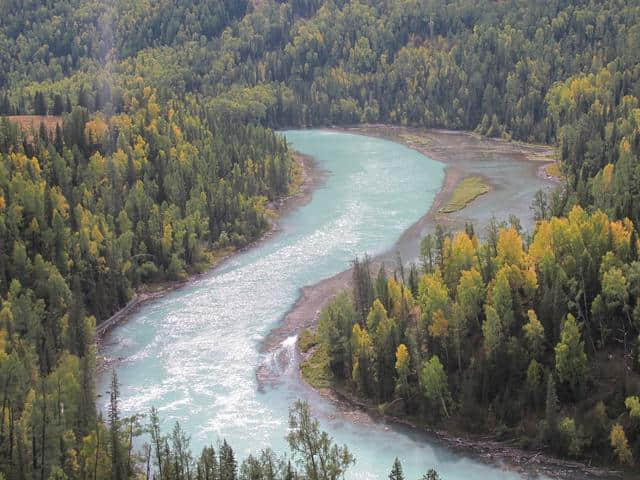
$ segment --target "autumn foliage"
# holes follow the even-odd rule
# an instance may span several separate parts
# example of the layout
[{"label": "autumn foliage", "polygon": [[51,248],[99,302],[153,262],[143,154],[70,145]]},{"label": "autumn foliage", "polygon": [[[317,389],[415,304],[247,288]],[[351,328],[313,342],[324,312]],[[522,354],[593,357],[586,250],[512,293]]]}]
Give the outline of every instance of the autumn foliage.
[{"label": "autumn foliage", "polygon": [[[506,432],[533,446],[549,446],[558,454],[580,457],[588,453],[630,464],[635,454],[621,424],[608,432],[620,414],[634,442],[638,435],[637,397],[627,397],[628,414],[624,414],[625,396],[640,389],[639,341],[640,323],[638,297],[640,282],[640,263],[632,245],[634,228],[630,221],[613,221],[600,211],[589,213],[577,206],[565,217],[540,221],[531,239],[522,235],[516,226],[491,223],[484,243],[468,231],[423,239],[422,268],[417,286],[402,277],[404,269],[378,274],[375,282],[360,277],[369,275],[369,259],[360,260],[353,276],[361,297],[374,299],[364,323],[343,294],[321,317],[319,331],[330,352],[330,363],[337,385],[355,391],[377,404],[394,406],[396,413],[416,416],[432,423],[453,417],[473,431]],[[608,354],[623,374],[612,381],[602,370]],[[612,389],[617,392],[601,405],[591,400]],[[343,350],[338,346],[352,344],[352,350]]]}]

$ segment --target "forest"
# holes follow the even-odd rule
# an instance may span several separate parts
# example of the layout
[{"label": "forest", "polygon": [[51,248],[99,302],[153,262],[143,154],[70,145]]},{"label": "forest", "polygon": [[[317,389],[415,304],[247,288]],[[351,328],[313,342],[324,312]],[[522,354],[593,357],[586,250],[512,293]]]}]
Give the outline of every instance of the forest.
[{"label": "forest", "polygon": [[207,267],[213,251],[244,246],[267,229],[266,203],[288,193],[292,159],[284,142],[274,132],[257,125],[228,125],[195,102],[171,102],[160,106],[153,89],[135,78],[123,91],[123,112],[116,115],[90,114],[86,108],[76,104],[53,131],[23,132],[5,118],[0,123],[3,156],[0,166],[0,308],[2,351],[0,366],[3,386],[2,453],[7,478],[30,478],[33,470],[41,470],[44,478],[69,447],[76,457],[88,436],[102,428],[94,406],[95,326],[123,306],[141,284],[167,279],[176,280]]},{"label": "forest", "polygon": [[313,354],[326,361],[330,383],[381,408],[384,412],[444,426],[453,431],[492,432],[503,438],[515,437],[523,448],[549,449],[558,455],[631,466],[639,456],[640,422],[640,266],[637,236],[631,221],[613,221],[600,211],[589,213],[576,205],[566,217],[541,220],[531,238],[522,234],[516,225],[491,222],[482,241],[470,225],[465,231],[449,233],[439,229],[422,240],[420,265],[411,264],[407,271],[400,264],[387,269],[382,265],[374,276],[368,256],[354,261],[352,291],[337,296],[321,314],[316,338],[305,337],[307,345],[318,343]]},{"label": "forest", "polygon": [[[191,0],[177,3],[166,0],[0,0],[0,322],[0,379],[2,398],[0,425],[0,474],[7,480],[33,478],[126,478],[144,471],[145,462],[129,461],[131,438],[140,427],[134,420],[101,419],[95,405],[95,326],[122,307],[143,284],[179,279],[206,268],[217,251],[245,246],[268,229],[268,204],[289,194],[295,161],[285,142],[273,129],[288,126],[376,123],[472,130],[482,135],[558,145],[564,182],[554,193],[537,195],[533,206],[539,224],[530,236],[511,225],[494,224],[489,232],[442,232],[423,241],[422,264],[403,272],[382,271],[372,279],[366,261],[358,263],[355,294],[340,296],[323,315],[320,343],[329,350],[334,378],[373,402],[400,404],[406,413],[463,429],[515,435],[524,447],[547,447],[557,454],[627,464],[640,460],[638,224],[640,219],[640,2],[636,0],[554,0],[546,2],[471,0]],[[55,116],[54,125],[21,130],[12,119],[17,115]],[[166,473],[162,478],[192,478],[219,450],[204,456],[199,470],[186,460],[187,473]],[[164,451],[187,452],[179,430]],[[157,455],[147,462],[154,470],[173,457]],[[201,477],[232,480],[236,472]],[[245,478],[271,478],[264,472]]]}]

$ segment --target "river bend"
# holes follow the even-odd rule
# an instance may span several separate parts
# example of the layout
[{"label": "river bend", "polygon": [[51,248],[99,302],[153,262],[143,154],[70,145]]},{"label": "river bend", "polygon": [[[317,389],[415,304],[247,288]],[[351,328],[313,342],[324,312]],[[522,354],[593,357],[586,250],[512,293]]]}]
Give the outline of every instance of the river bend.
[{"label": "river bend", "polygon": [[[350,479],[385,479],[396,455],[400,458],[408,479],[417,479],[429,468],[435,467],[445,480],[466,480],[476,478],[503,480],[516,476],[440,448],[421,435],[379,424],[353,422],[343,416],[327,401],[300,382],[296,371],[292,371],[295,338],[286,339],[276,353],[260,354],[260,343],[296,301],[300,289],[346,269],[354,256],[367,252],[373,255],[390,249],[400,234],[427,212],[444,179],[444,165],[400,144],[377,138],[331,131],[309,130],[283,132],[294,149],[314,157],[319,167],[328,173],[325,183],[313,193],[311,201],[282,218],[279,232],[254,248],[234,256],[208,274],[154,302],[145,305],[126,322],[108,333],[100,353],[115,362],[121,388],[123,414],[148,411],[151,406],[158,407],[167,432],[177,419],[190,435],[193,451],[225,437],[241,457],[268,445],[278,452],[284,451],[288,406],[297,398],[308,399],[323,425],[339,443],[347,443],[358,459]],[[265,365],[279,381],[261,388],[256,378],[256,370]],[[110,376],[107,371],[99,377],[97,389],[104,405]]]}]

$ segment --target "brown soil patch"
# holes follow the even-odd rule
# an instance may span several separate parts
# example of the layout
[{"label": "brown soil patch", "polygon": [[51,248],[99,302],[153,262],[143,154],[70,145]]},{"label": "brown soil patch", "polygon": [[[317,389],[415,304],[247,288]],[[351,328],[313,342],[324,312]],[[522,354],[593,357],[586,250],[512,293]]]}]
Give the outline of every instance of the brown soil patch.
[{"label": "brown soil patch", "polygon": [[11,122],[20,126],[22,130],[30,134],[39,132],[40,125],[44,123],[45,128],[49,134],[55,133],[56,125],[62,126],[62,116],[46,115],[47,116],[32,115],[15,115],[5,117]]}]

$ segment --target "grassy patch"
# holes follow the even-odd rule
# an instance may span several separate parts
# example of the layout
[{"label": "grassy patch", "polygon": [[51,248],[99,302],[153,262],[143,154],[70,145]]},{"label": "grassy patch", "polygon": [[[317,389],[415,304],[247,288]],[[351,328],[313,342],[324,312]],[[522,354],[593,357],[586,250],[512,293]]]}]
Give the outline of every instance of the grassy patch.
[{"label": "grassy patch", "polygon": [[329,386],[331,378],[331,373],[329,367],[329,359],[327,346],[319,341],[320,340],[317,334],[308,329],[304,329],[299,335],[298,340],[298,348],[306,358],[302,362],[300,366],[301,374],[304,380],[314,388],[324,388]]},{"label": "grassy patch", "polygon": [[207,258],[206,263],[208,264],[208,268],[216,264],[230,255],[236,251],[235,247],[231,245],[226,246],[218,248],[207,252]]},{"label": "grassy patch", "polygon": [[561,171],[559,162],[555,162],[551,164],[550,164],[545,167],[545,172],[550,176],[556,178],[562,178],[562,175],[563,176]]},{"label": "grassy patch", "polygon": [[331,373],[329,367],[329,360],[328,351],[326,345],[320,344],[311,352],[307,359],[302,362],[300,368],[303,379],[310,385],[315,388],[325,388],[330,385],[331,377]]},{"label": "grassy patch", "polygon": [[475,176],[466,178],[458,184],[449,201],[440,211],[443,213],[451,213],[462,209],[478,197],[488,192],[489,188],[480,177]]},{"label": "grassy patch", "polygon": [[298,340],[298,346],[299,350],[303,353],[307,353],[310,349],[318,344],[319,340],[317,334],[308,329],[304,329],[299,335]]},{"label": "grassy patch", "polygon": [[413,144],[419,146],[425,147],[431,145],[431,141],[428,139],[417,135],[406,133],[402,133],[398,135],[402,140],[410,144]]}]

